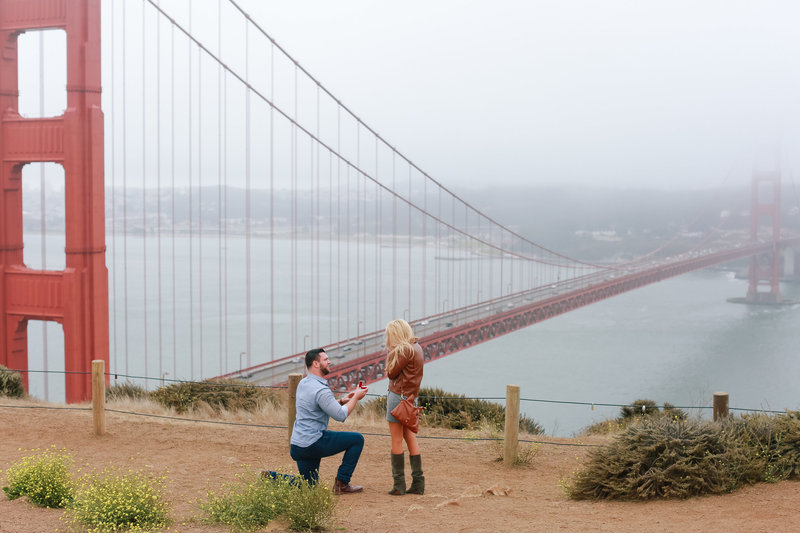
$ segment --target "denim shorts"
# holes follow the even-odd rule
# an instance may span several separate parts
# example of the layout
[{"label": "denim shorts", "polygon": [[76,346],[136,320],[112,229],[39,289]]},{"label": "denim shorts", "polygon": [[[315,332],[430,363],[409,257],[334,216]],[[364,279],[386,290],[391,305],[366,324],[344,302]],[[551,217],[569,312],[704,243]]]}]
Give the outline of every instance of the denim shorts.
[{"label": "denim shorts", "polygon": [[[399,395],[391,391],[387,391],[387,408],[386,421],[394,423],[400,423],[395,417],[391,415],[391,411],[404,399],[408,397],[408,395]],[[415,397],[414,401],[414,405],[418,407],[418,397]]]}]

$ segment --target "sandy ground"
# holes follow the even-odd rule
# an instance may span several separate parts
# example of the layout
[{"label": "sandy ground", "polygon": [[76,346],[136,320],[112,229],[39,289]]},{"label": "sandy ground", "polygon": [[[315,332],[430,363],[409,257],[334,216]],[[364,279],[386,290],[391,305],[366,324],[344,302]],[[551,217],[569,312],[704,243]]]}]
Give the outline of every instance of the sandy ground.
[{"label": "sandy ground", "polygon": [[[334,531],[363,532],[595,531],[758,532],[800,531],[800,483],[758,484],[728,495],[696,498],[684,501],[660,501],[643,503],[570,501],[564,494],[558,482],[576,469],[589,448],[548,444],[540,444],[538,455],[529,466],[509,468],[496,461],[497,454],[491,442],[425,438],[421,442],[427,486],[425,495],[388,496],[391,485],[388,436],[367,435],[365,449],[352,482],[366,486],[363,494],[340,496]],[[227,528],[201,525],[191,519],[198,513],[192,503],[209,489],[216,489],[244,470],[244,466],[293,469],[285,429],[258,428],[169,420],[108,412],[104,437],[93,436],[91,411],[25,408],[33,404],[2,398],[0,404],[0,466],[2,470],[34,449],[55,445],[73,454],[77,463],[101,468],[113,465],[167,473],[175,523],[170,531],[223,532]],[[28,533],[63,531],[62,511],[36,508],[23,500],[8,501],[0,495],[0,532]],[[331,429],[359,430],[368,433],[386,433],[381,425],[332,424]],[[604,436],[584,440],[544,438],[538,440],[561,444],[602,443]],[[465,437],[461,432],[422,428],[420,436]],[[338,462],[334,457],[323,461],[321,476],[332,481]],[[284,531],[287,524],[273,522],[265,531]],[[257,425],[276,421],[253,420]],[[494,487],[500,496],[485,492]]]}]

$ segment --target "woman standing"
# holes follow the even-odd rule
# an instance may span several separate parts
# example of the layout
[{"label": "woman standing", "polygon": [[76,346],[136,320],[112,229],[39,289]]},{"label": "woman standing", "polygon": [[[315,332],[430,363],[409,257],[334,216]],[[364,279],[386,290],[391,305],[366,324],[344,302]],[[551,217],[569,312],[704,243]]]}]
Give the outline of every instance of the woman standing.
[{"label": "woman standing", "polygon": [[[391,413],[401,400],[412,395],[417,397],[423,374],[423,352],[409,324],[404,319],[398,319],[387,324],[385,331],[385,342],[387,350],[386,371],[390,381],[387,396],[387,416],[391,437],[391,462],[394,485],[389,495],[424,494],[424,477],[422,472],[420,451],[415,433],[400,423]],[[412,476],[412,485],[406,490],[404,469],[403,439],[408,447]]]}]

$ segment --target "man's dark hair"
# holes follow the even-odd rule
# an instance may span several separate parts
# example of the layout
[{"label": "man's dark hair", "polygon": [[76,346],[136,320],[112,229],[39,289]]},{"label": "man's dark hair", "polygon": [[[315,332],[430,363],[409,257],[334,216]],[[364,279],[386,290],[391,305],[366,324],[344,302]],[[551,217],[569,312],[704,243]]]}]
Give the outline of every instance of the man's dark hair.
[{"label": "man's dark hair", "polygon": [[306,353],[305,358],[305,363],[307,368],[311,367],[314,361],[318,359],[320,354],[326,351],[322,348],[317,348],[310,350]]}]

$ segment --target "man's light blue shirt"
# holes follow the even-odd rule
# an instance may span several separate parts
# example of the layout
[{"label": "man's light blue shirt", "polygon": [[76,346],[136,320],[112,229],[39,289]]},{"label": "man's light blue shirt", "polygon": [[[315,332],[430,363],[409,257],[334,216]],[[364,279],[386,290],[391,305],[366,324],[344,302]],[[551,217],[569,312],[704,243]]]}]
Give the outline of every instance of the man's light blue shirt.
[{"label": "man's light blue shirt", "polygon": [[292,430],[291,444],[301,447],[307,447],[314,443],[322,436],[322,432],[327,429],[330,417],[342,423],[348,416],[348,407],[339,404],[330,388],[326,379],[313,374],[309,374],[299,382],[296,394],[296,419]]}]

